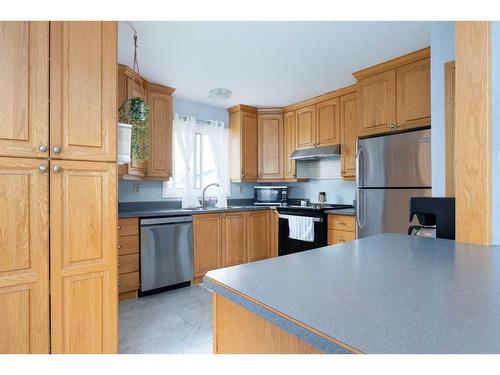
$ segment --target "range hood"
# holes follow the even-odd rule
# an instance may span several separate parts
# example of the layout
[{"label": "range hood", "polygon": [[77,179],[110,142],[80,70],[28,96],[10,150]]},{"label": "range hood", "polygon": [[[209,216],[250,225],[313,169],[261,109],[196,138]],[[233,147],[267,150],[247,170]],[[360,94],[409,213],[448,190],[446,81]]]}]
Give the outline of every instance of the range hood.
[{"label": "range hood", "polygon": [[291,160],[317,160],[322,159],[335,158],[340,156],[340,145],[329,145],[331,146],[326,146],[297,150],[292,153],[290,157]]}]

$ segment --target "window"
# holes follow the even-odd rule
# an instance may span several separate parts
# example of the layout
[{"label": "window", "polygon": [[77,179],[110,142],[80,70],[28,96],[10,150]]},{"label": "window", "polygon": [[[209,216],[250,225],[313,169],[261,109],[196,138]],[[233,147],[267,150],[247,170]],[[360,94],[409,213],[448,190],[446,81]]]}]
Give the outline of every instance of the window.
[{"label": "window", "polygon": [[[201,197],[202,189],[207,185],[211,183],[217,182],[217,171],[209,139],[203,125],[198,125],[195,136],[194,153],[191,163],[192,179],[196,194]],[[182,191],[184,187],[185,165],[179,147],[177,138],[174,133],[173,146],[173,176],[170,180],[163,183],[163,198],[178,198],[182,197]],[[229,178],[226,178],[226,194],[230,197],[230,183]],[[206,197],[215,197],[214,189],[208,189]],[[229,150],[229,143],[226,148]]]}]

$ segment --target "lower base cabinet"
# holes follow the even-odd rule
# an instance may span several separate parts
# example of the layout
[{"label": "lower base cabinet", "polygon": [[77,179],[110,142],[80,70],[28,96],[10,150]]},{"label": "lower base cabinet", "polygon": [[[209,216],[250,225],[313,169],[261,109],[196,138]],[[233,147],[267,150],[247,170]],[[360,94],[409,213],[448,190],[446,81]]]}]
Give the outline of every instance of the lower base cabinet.
[{"label": "lower base cabinet", "polygon": [[275,234],[277,230],[272,227],[272,222],[277,226],[274,212],[270,210],[261,210],[257,211],[248,211],[193,215],[194,273],[196,279],[203,277],[209,270],[255,261],[272,257],[276,253],[277,245]]},{"label": "lower base cabinet", "polygon": [[356,224],[354,216],[343,215],[329,214],[328,217],[328,240],[327,238],[328,245],[332,245],[346,242],[351,241],[356,239]]},{"label": "lower base cabinet", "polygon": [[119,220],[118,227],[118,283],[119,299],[120,301],[130,299],[137,298],[140,287],[139,274],[139,218],[124,218]]}]

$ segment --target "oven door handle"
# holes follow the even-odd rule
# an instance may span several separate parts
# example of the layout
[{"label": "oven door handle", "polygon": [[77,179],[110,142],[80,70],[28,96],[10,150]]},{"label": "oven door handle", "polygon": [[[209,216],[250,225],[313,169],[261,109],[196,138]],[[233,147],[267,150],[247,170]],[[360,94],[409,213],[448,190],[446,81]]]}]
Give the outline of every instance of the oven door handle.
[{"label": "oven door handle", "polygon": [[[289,215],[279,214],[279,218],[285,219],[289,219],[292,216],[306,217],[308,216],[291,215]],[[314,217],[313,218],[313,222],[323,222],[323,220],[322,218]]]}]

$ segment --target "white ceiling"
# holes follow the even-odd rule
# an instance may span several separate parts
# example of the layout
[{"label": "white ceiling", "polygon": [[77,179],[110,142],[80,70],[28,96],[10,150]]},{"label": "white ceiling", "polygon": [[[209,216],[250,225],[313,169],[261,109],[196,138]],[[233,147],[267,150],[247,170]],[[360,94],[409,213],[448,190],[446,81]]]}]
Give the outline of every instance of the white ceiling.
[{"label": "white ceiling", "polygon": [[[283,106],[355,83],[352,72],[430,45],[431,22],[200,22],[146,21],[131,23],[138,33],[140,71],[147,80],[177,88],[175,96],[226,108],[239,103],[258,107]],[[133,66],[133,32],[125,22],[119,22],[119,63]],[[232,90],[232,98],[222,103],[211,101],[208,97],[208,91],[216,86]]]}]

